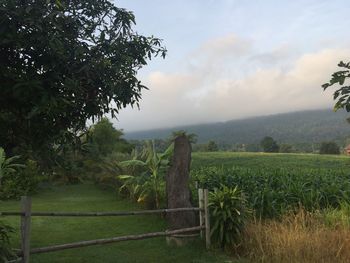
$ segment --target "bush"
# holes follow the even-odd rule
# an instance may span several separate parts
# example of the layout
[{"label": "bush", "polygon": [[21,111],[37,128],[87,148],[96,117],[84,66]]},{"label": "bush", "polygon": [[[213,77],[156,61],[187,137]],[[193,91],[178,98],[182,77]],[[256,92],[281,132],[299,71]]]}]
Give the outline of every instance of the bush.
[{"label": "bush", "polygon": [[223,186],[219,189],[215,189],[214,192],[210,192],[209,197],[209,205],[211,213],[211,222],[212,226],[211,235],[213,236],[213,240],[222,248],[229,246],[235,245],[239,240],[248,214],[248,210],[246,206],[246,200],[243,194],[237,187],[233,188],[230,188],[226,186]]},{"label": "bush", "polygon": [[263,149],[264,152],[279,152],[279,146],[275,140],[271,137],[267,136],[261,140],[260,144]]},{"label": "bush", "polygon": [[2,186],[0,190],[0,199],[14,199],[18,198],[23,195],[31,194],[36,192],[39,184],[42,179],[40,175],[39,169],[37,163],[32,160],[28,160],[24,169],[18,171],[14,173],[4,176]]},{"label": "bush", "polygon": [[322,154],[340,154],[340,150],[338,145],[334,142],[322,142],[320,146],[320,150],[319,153]]},{"label": "bush", "polygon": [[218,147],[216,143],[213,141],[209,141],[207,145],[207,151],[209,152],[213,152],[218,151]]},{"label": "bush", "polygon": [[10,246],[10,244],[9,237],[10,233],[14,232],[14,229],[11,227],[7,225],[6,225],[0,221],[0,263],[5,262],[6,262],[11,259],[15,258],[15,255],[12,250]]},{"label": "bush", "polygon": [[293,151],[293,146],[289,144],[281,144],[279,150],[280,153],[292,153]]}]

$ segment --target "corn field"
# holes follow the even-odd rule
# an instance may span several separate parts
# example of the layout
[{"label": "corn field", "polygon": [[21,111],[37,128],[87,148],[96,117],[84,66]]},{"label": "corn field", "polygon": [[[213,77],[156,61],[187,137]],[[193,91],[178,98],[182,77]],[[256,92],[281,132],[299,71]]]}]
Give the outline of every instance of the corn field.
[{"label": "corn field", "polygon": [[350,172],[345,170],[323,169],[288,169],[269,167],[252,169],[239,167],[215,166],[195,168],[191,173],[193,180],[198,182],[200,186],[210,189],[219,188],[223,185],[231,187],[238,186],[244,193],[248,201],[248,205],[255,211],[257,217],[266,218],[278,217],[288,211],[302,207],[308,211],[320,210],[326,208],[337,208],[344,202],[350,202]]}]

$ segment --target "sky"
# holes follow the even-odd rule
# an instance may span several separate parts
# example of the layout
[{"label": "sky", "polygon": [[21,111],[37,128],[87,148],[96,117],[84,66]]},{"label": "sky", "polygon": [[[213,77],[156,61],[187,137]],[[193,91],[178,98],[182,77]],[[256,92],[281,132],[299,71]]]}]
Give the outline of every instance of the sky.
[{"label": "sky", "polygon": [[140,109],[128,107],[120,111],[118,119],[113,121],[116,128],[131,131],[204,123],[217,122],[235,119],[310,109],[333,108],[332,89],[323,93],[321,85],[329,80],[332,73],[338,70],[337,63],[342,60],[349,61],[350,55],[350,35],[348,31],[350,24],[350,0],[292,0],[253,0],[249,1],[223,0],[178,0],[174,1],[154,0],[116,0],[115,5],[133,12],[136,18],[135,30],[142,35],[160,37],[168,50],[167,58],[153,58],[147,66],[139,71],[138,78],[150,89],[143,92]]}]

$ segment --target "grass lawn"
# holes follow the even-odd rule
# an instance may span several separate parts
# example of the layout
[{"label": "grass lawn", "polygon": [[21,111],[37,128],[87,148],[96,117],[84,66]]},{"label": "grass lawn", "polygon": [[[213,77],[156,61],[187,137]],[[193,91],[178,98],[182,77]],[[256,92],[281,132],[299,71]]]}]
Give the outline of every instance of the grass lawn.
[{"label": "grass lawn", "polygon": [[[119,243],[54,252],[32,256],[31,262],[42,263],[68,262],[77,263],[90,263],[147,262],[232,262],[228,257],[217,251],[206,252],[203,240],[199,239],[183,247],[169,247],[166,243],[164,237],[144,240],[123,242]],[[78,241],[119,236],[130,234],[138,234],[166,230],[166,221],[155,215],[146,216],[74,218],[70,217],[34,217],[32,221],[32,231],[31,244],[32,248]],[[124,200],[119,200],[112,191],[103,190],[92,185],[86,184],[84,185],[76,185],[53,187],[33,196],[33,211],[111,211],[140,209],[137,205]],[[19,248],[19,217],[2,217],[5,221],[16,227],[17,231],[12,238],[14,245]],[[0,211],[18,211],[20,207],[20,201],[0,201]]]},{"label": "grass lawn", "polygon": [[196,152],[192,154],[193,163],[192,161],[192,168],[197,168],[201,166],[236,166],[248,168],[271,168],[298,169],[318,169],[341,170],[349,170],[350,166],[350,157],[343,155],[330,155],[308,154],[297,154],[291,153],[287,154],[279,153],[260,153],[238,152]]}]

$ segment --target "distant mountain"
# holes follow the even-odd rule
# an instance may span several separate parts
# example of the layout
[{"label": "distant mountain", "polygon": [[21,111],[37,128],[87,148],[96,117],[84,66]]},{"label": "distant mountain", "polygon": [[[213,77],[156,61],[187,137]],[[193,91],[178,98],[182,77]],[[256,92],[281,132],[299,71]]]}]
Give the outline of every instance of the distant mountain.
[{"label": "distant mountain", "polygon": [[139,140],[148,139],[167,139],[173,131],[180,130],[185,130],[190,133],[194,133],[198,135],[198,143],[205,143],[210,140],[214,140],[219,144],[257,144],[265,136],[271,136],[280,143],[317,143],[330,140],[343,141],[348,137],[350,138],[350,125],[346,120],[350,115],[344,111],[334,112],[328,109],[312,110],[256,117],[238,120],[233,120],[225,122],[175,127],[171,128],[132,132],[126,133],[125,138]]}]

